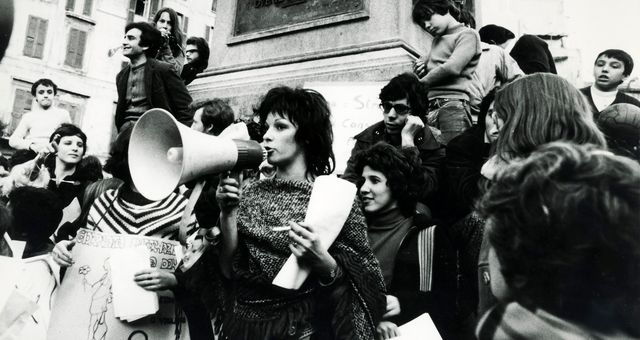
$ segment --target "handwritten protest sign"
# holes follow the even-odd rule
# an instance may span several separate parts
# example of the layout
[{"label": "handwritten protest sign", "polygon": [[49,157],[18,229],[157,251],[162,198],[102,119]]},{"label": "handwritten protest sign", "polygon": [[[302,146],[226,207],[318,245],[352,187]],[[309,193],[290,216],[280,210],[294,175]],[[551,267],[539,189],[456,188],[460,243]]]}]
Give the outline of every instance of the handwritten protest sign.
[{"label": "handwritten protest sign", "polygon": [[180,246],[178,242],[150,237],[103,233],[82,229],[77,234],[75,247],[72,252],[75,263],[68,268],[60,287],[53,307],[48,335],[49,340],[68,339],[81,340],[140,339],[189,339],[188,329],[183,312],[176,311],[174,298],[170,291],[159,292],[160,310],[155,314],[130,323],[116,319],[114,313],[113,298],[111,286],[111,271],[109,258],[115,249],[134,248],[140,245],[146,246],[151,254],[151,267],[169,271],[174,271],[178,263],[178,252]]}]

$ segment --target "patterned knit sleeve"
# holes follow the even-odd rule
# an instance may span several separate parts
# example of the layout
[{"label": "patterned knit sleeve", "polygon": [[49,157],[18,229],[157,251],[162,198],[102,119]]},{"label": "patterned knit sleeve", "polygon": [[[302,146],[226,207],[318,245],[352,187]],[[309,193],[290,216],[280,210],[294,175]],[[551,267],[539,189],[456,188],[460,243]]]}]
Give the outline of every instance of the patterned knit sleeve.
[{"label": "patterned knit sleeve", "polygon": [[341,339],[373,339],[375,335],[375,327],[381,319],[386,307],[385,287],[379,264],[368,243],[366,223],[359,206],[354,201],[350,215],[336,241],[329,250],[341,267],[343,272],[343,278],[341,286],[334,289],[333,298],[336,304],[334,317],[332,323],[336,338]]}]

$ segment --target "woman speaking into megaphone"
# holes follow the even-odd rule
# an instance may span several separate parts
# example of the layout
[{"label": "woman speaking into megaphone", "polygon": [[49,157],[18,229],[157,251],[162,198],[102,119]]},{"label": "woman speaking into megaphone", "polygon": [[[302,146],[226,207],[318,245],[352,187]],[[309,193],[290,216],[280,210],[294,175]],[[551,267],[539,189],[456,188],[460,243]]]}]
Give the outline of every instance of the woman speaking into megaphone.
[{"label": "woman speaking into megaphone", "polygon": [[[273,177],[252,182],[244,187],[233,177],[221,179],[217,195],[221,211],[220,217],[221,237],[218,262],[201,266],[208,272],[218,272],[195,283],[202,294],[217,294],[221,275],[231,280],[230,289],[224,291],[223,301],[232,301],[233,308],[223,310],[219,317],[222,321],[221,338],[236,339],[306,339],[310,336],[320,339],[373,339],[376,324],[385,310],[384,286],[378,265],[368,245],[364,219],[357,205],[353,205],[342,231],[329,250],[320,243],[316,226],[303,222],[315,180],[318,176],[330,174],[334,167],[334,159],[329,105],[321,94],[311,90],[277,87],[268,92],[257,109],[261,124],[266,128],[263,138],[268,162],[276,169]],[[291,254],[311,270],[311,275],[299,289],[284,289],[270,284]],[[218,304],[209,306],[212,310],[227,304],[218,299]],[[205,295],[205,301],[213,301]]]}]

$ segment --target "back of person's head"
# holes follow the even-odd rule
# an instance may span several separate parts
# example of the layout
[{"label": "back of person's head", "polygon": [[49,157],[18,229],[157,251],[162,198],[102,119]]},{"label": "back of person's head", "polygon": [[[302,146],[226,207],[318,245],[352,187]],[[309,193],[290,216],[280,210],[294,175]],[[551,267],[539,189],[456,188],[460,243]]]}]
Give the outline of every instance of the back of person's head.
[{"label": "back of person's head", "polygon": [[210,54],[210,49],[207,42],[204,38],[192,36],[187,39],[186,45],[193,45],[197,47],[198,53],[198,60],[195,62],[202,67],[205,68],[208,66],[208,62]]},{"label": "back of person's head", "polygon": [[492,24],[487,25],[479,29],[479,34],[482,42],[489,44],[496,45],[501,45],[511,39],[514,39],[515,37],[514,33],[504,27]]},{"label": "back of person's head", "polygon": [[141,31],[140,41],[139,45],[142,47],[147,47],[144,53],[147,58],[154,58],[156,55],[162,43],[162,36],[161,32],[152,25],[148,23],[144,22],[133,22],[126,25],[124,31],[125,33],[132,29],[137,29]]},{"label": "back of person's head", "polygon": [[382,101],[394,101],[403,99],[407,99],[408,104],[411,108],[411,114],[420,117],[424,117],[426,114],[428,102],[427,101],[427,91],[424,85],[419,80],[415,74],[407,72],[396,76],[389,81],[381,90],[378,98]]},{"label": "back of person's head", "polygon": [[534,35],[530,35],[526,34],[519,38],[515,43],[509,54],[517,62],[519,67],[525,74],[542,73],[550,73],[557,74],[555,62],[546,42],[542,39]]},{"label": "back of person's head", "polygon": [[56,84],[51,80],[46,78],[41,78],[43,79],[39,79],[35,82],[33,84],[31,88],[31,93],[35,98],[37,87],[41,85],[48,87],[52,87],[54,95],[58,94],[57,93],[58,88]]},{"label": "back of person's head", "polygon": [[632,57],[626,52],[622,50],[618,49],[608,49],[599,53],[594,62],[595,64],[601,56],[607,56],[605,57],[616,59],[623,63],[624,69],[623,75],[629,76],[633,70],[634,64]]},{"label": "back of person's head", "polygon": [[13,227],[16,233],[24,235],[28,242],[41,242],[45,241],[51,236],[58,226],[62,218],[62,212],[63,208],[60,203],[57,195],[47,189],[28,186],[16,188],[9,193],[9,206],[13,220]]},{"label": "back of person's head", "polygon": [[49,141],[59,143],[62,137],[75,136],[81,139],[84,145],[83,152],[83,156],[86,151],[87,147],[87,136],[80,128],[73,124],[67,123],[62,123],[50,136]]},{"label": "back of person's head", "polygon": [[90,155],[85,157],[84,157],[78,165],[78,173],[80,173],[84,180],[91,182],[95,182],[104,178],[102,171],[102,164],[99,158],[95,156]]},{"label": "back of person's head", "polygon": [[206,132],[209,127],[213,127],[208,133],[217,136],[226,128],[234,122],[235,115],[233,109],[222,99],[215,98],[202,104],[202,111],[201,120]]},{"label": "back of person's head", "polygon": [[579,144],[591,143],[606,148],[606,142],[604,136],[593,120],[592,114],[584,97],[575,87],[562,77],[546,73],[538,73],[520,78],[507,85],[496,93],[494,108],[498,117],[504,121],[497,141],[496,152],[499,157],[506,161],[513,159],[526,157],[540,145],[559,140],[570,141]]},{"label": "back of person's head", "polygon": [[413,6],[412,14],[412,18],[415,23],[421,27],[424,27],[424,22],[430,20],[433,14],[444,15],[450,13],[454,18],[458,19],[460,14],[459,10],[454,3],[449,0],[417,0]]},{"label": "back of person's head", "polygon": [[153,19],[153,23],[156,24],[161,17],[163,13],[168,13],[169,17],[171,21],[171,35],[176,41],[177,45],[181,46],[184,40],[184,34],[181,29],[181,23],[178,15],[176,11],[169,7],[165,7],[158,10],[155,15]]},{"label": "back of person's head", "polygon": [[109,156],[104,166],[104,171],[111,174],[112,176],[121,180],[127,185],[131,185],[133,183],[129,169],[128,154],[129,144],[133,127],[134,126],[129,126],[120,132],[112,144]]},{"label": "back of person's head", "polygon": [[622,103],[611,105],[603,110],[598,116],[597,124],[606,136],[609,147],[611,151],[619,155],[630,157],[640,162],[640,108],[631,104]]},{"label": "back of person's head", "polygon": [[[417,149],[413,148],[405,148],[399,149],[385,142],[379,142],[355,155],[355,172],[361,174],[365,166],[369,166],[373,170],[381,172],[387,178],[387,185],[390,189],[392,198],[395,199],[401,212],[406,216],[411,216],[415,214],[418,200],[423,191],[426,181],[423,170],[421,168],[421,161]],[[363,184],[359,183],[358,188]]]},{"label": "back of person's head", "polygon": [[479,204],[480,212],[488,219],[487,228],[489,242],[496,254],[510,297],[532,310],[540,308],[552,314],[597,331],[609,334],[622,331],[634,336],[640,335],[638,324],[640,293],[640,231],[637,224],[640,219],[640,165],[633,161],[593,146],[556,142],[541,147],[528,158],[511,164],[500,173]]},{"label": "back of person's head", "polygon": [[333,139],[333,133],[331,123],[331,114],[329,105],[323,96],[314,90],[282,86],[270,89],[255,110],[260,119],[260,123],[264,126],[267,118],[270,113],[285,117],[293,123],[297,129],[294,139],[303,149],[307,168],[307,175],[318,176],[332,173],[335,167],[335,158],[332,147]]}]

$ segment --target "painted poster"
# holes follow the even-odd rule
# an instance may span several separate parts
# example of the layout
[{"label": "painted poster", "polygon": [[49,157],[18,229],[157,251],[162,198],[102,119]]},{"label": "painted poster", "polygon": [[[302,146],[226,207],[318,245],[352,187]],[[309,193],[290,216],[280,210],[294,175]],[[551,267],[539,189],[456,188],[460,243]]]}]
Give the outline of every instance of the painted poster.
[{"label": "painted poster", "polygon": [[353,137],[372,125],[382,120],[383,116],[379,106],[380,101],[378,97],[382,88],[387,82],[307,82],[304,87],[316,90],[323,95],[330,105],[332,117],[331,116],[334,140],[333,149],[336,160],[335,174],[343,174],[352,149],[355,144]]},{"label": "painted poster", "polygon": [[131,322],[119,321],[114,315],[113,297],[111,289],[110,263],[109,258],[115,249],[133,248],[144,244],[150,251],[151,267],[157,267],[163,270],[174,271],[177,265],[181,247],[178,242],[149,237],[104,233],[81,229],[77,234],[75,246],[72,251],[75,263],[68,268],[57,294],[52,311],[48,336],[48,340],[99,340],[122,339],[136,340],[189,339],[188,330],[184,313],[176,307],[171,291],[159,292],[160,309],[156,314]]}]

